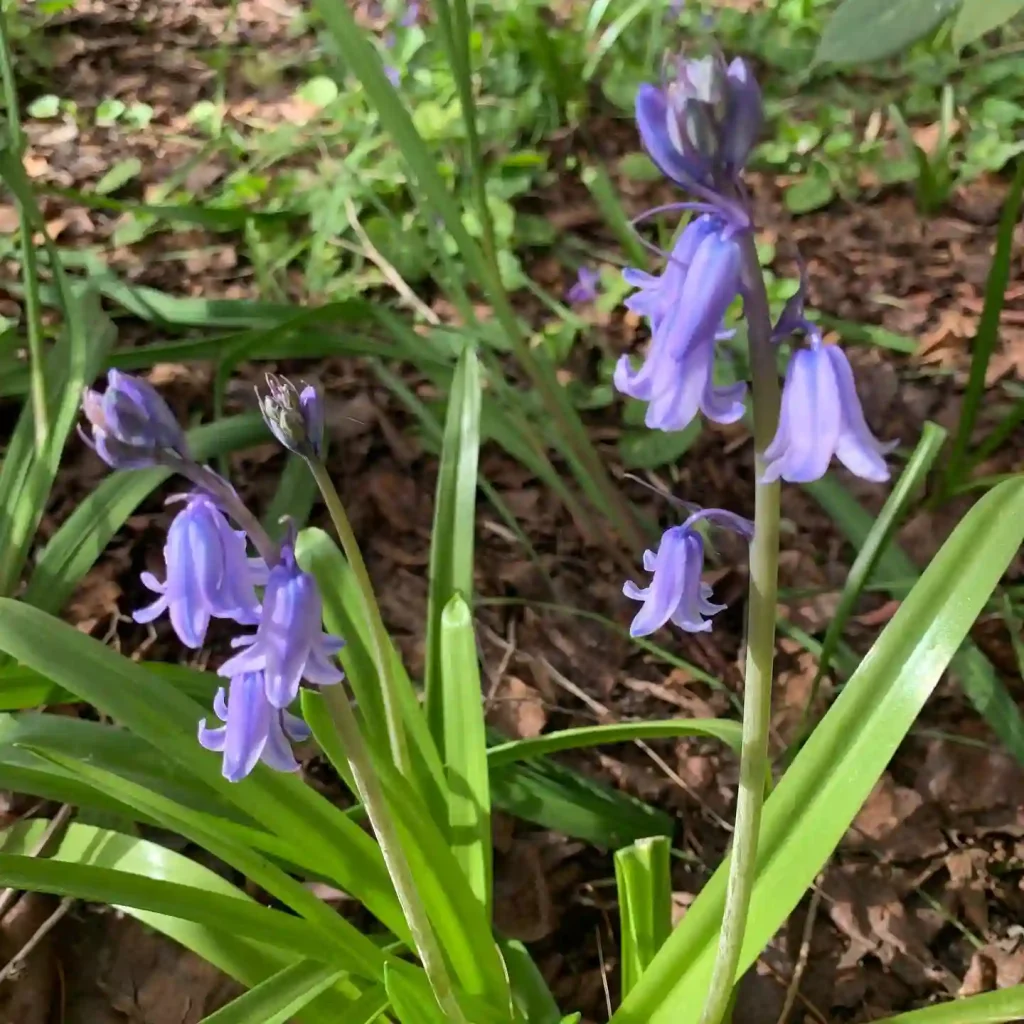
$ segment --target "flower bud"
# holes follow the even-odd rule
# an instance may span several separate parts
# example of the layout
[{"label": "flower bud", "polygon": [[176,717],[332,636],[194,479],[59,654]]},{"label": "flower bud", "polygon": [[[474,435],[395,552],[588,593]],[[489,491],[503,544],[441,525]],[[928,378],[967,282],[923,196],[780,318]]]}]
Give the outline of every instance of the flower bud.
[{"label": "flower bud", "polygon": [[184,459],[190,459],[184,432],[164,400],[148,382],[113,369],[108,372],[108,385],[104,393],[87,389],[82,393],[82,410],[92,429],[91,438],[84,439],[112,468],[121,469],[149,467],[164,461],[168,454]]},{"label": "flower bud", "polygon": [[287,379],[271,374],[266,374],[267,392],[259,397],[261,413],[268,426],[278,441],[290,450],[306,458],[320,458],[322,453],[324,429],[323,406],[322,399],[313,385],[306,385],[301,392]]}]

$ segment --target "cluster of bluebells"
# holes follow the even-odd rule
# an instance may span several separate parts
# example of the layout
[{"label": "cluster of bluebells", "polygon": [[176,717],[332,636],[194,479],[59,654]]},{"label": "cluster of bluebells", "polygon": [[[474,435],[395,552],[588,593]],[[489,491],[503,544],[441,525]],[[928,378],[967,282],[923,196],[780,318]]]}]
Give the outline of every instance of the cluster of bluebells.
[{"label": "cluster of bluebells", "polygon": [[[654,430],[679,431],[700,414],[719,424],[734,423],[745,414],[746,384],[715,385],[715,347],[732,336],[724,319],[737,297],[746,303],[751,274],[761,273],[751,254],[752,215],[741,176],[764,119],[759,87],[749,67],[739,58],[727,64],[717,53],[700,59],[677,61],[664,86],[642,85],[636,100],[636,121],[644,146],[661,171],[693,199],[670,206],[695,214],[680,234],[658,276],[627,268],[624,279],[637,290],[626,299],[626,306],[648,320],[651,338],[644,363],[636,369],[628,356],[622,356],[613,373],[617,390],[646,404],[645,423]],[[795,342],[785,378],[778,431],[764,453],[761,481],[808,482],[822,477],[834,455],[854,474],[875,482],[889,479],[884,456],[894,446],[876,440],[866,424],[848,359],[838,346],[825,344],[820,330],[805,314],[806,281],[802,276],[798,292],[786,305],[772,332],[773,344],[795,336],[806,340],[802,346]],[[665,532],[657,552],[646,552],[643,569],[654,574],[651,585],[643,589],[628,581],[623,593],[643,603],[630,628],[634,636],[646,635],[670,621],[686,631],[710,630],[708,618],[722,607],[710,602],[711,590],[702,582],[703,542],[695,527],[702,519],[752,537],[750,523],[722,510],[708,509]]]},{"label": "cluster of bluebells", "polygon": [[[217,693],[213,708],[221,724],[211,728],[204,719],[197,727],[201,746],[222,754],[222,771],[227,780],[240,781],[261,761],[282,772],[299,768],[289,742],[308,738],[306,723],[287,711],[303,684],[319,686],[339,683],[344,676],[334,661],[343,641],[321,631],[322,601],[314,578],[297,566],[293,529],[279,544],[272,541],[226,480],[192,458],[182,428],[161,396],[145,381],[111,369],[104,393],[87,390],[81,403],[92,432],[85,439],[111,468],[127,470],[162,465],[189,479],[195,489],[170,501],[182,503],[170,525],[163,553],[163,580],[146,571],[141,580],[157,599],[133,614],[137,622],[150,622],[166,614],[177,637],[189,649],[202,647],[212,618],[223,619],[255,630],[231,641],[238,652],[218,670],[227,683]],[[323,431],[322,407],[315,389],[307,386],[301,393],[285,381],[268,376],[268,393],[261,397],[261,410],[273,434],[291,449],[308,458],[319,458]]]}]

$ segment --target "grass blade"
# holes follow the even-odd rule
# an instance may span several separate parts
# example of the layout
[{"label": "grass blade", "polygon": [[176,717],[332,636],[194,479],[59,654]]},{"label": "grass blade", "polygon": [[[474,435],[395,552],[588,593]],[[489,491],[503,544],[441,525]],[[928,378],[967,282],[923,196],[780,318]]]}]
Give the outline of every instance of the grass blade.
[{"label": "grass blade", "polygon": [[474,894],[490,920],[492,895],[492,868],[490,790],[480,676],[472,618],[468,605],[459,593],[450,599],[442,614],[440,637],[444,713],[445,763],[449,795],[449,833],[452,850]]},{"label": "grass blade", "polygon": [[[971,702],[1000,740],[1020,763],[1024,765],[1024,717],[999,677],[993,665],[976,645],[968,639],[954,657],[950,666],[951,675],[958,681]],[[828,474],[820,480],[804,487],[832,518],[853,545],[860,549],[873,526],[874,519],[844,488],[838,480]],[[920,577],[920,571],[895,542],[891,542],[878,556],[874,582],[887,585],[892,598],[901,599],[906,595],[906,582]]]},{"label": "grass blade", "polygon": [[204,1018],[201,1024],[284,1024],[342,976],[343,972],[334,966],[313,961],[300,961],[285,968],[214,1013]]},{"label": "grass blade", "polygon": [[487,751],[487,761],[492,769],[520,761],[532,759],[561,751],[641,739],[674,738],[691,735],[712,737],[720,740],[739,753],[741,731],[739,722],[716,719],[679,719],[653,722],[630,722],[572,728],[525,739],[513,740],[492,746]]},{"label": "grass blade", "polygon": [[659,836],[640,840],[615,852],[614,862],[621,923],[622,997],[628,996],[671,932],[672,888],[670,872],[671,844],[667,837]]},{"label": "grass blade", "polygon": [[988,365],[999,338],[1000,321],[1010,272],[1014,233],[1021,211],[1022,199],[1024,195],[1024,159],[1019,159],[1009,192],[1004,203],[999,225],[995,252],[986,282],[984,303],[978,329],[972,345],[970,374],[965,392],[957,431],[953,441],[944,479],[945,492],[949,493],[961,482],[968,448],[984,395]]},{"label": "grass blade", "polygon": [[947,436],[945,430],[933,423],[927,422],[914,452],[859,549],[848,575],[823,641],[816,671],[805,706],[800,727],[791,749],[798,749],[812,728],[809,717],[822,680],[829,670],[847,622],[865,586],[871,577],[879,560],[909,508],[911,502],[921,490]]},{"label": "grass blade", "polygon": [[442,665],[441,622],[444,609],[454,595],[461,594],[471,602],[474,593],[473,572],[477,480],[480,434],[481,389],[478,361],[474,350],[468,345],[461,354],[450,389],[436,493],[429,566],[429,587],[427,621],[425,691],[427,720],[442,760],[446,760],[445,691]]},{"label": "grass blade", "polygon": [[1011,1021],[1017,1021],[1024,1017],[1024,985],[1017,985],[998,991],[985,993],[886,1018],[878,1024],[1000,1024]]}]

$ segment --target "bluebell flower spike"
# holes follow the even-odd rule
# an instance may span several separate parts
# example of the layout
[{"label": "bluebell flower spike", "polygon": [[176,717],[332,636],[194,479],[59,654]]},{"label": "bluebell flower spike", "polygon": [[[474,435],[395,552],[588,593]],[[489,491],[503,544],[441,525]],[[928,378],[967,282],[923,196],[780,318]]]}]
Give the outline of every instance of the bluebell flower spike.
[{"label": "bluebell flower spike", "polygon": [[732,530],[749,540],[753,535],[753,525],[749,520],[722,509],[706,509],[694,513],[681,525],[670,528],[664,533],[657,551],[646,550],[643,560],[644,570],[654,574],[650,585],[642,588],[632,581],[627,581],[623,589],[624,596],[644,603],[630,625],[630,634],[634,637],[646,636],[670,622],[687,632],[706,632],[712,629],[711,617],[726,606],[711,602],[712,588],[702,581],[705,542],[694,526],[703,519]]},{"label": "bluebell flower spike", "polygon": [[222,687],[218,690],[214,703],[214,711],[224,725],[210,729],[205,718],[198,725],[198,741],[205,749],[222,753],[222,773],[228,781],[239,782],[249,774],[260,760],[277,771],[293,772],[299,769],[288,740],[299,742],[309,738],[311,732],[305,722],[288,712],[273,707],[267,699],[263,674],[250,671],[231,678],[227,695]]},{"label": "bluebell flower spike", "polygon": [[259,621],[260,606],[254,588],[266,579],[266,567],[261,559],[250,559],[247,554],[245,532],[234,530],[213,500],[204,493],[187,497],[187,504],[172,520],[164,551],[166,578],[162,583],[150,572],[142,573],[143,585],[160,596],[154,603],[135,612],[132,618],[139,623],[151,622],[167,611],[173,629],[183,644],[195,650],[203,645],[211,617],[227,618],[242,624],[252,625]]},{"label": "bluebell flower spike", "polygon": [[270,571],[263,597],[262,611],[256,634],[234,639],[232,646],[245,648],[222,665],[218,673],[227,679],[248,672],[264,673],[268,700],[276,708],[286,708],[296,697],[302,679],[314,685],[328,685],[340,682],[345,676],[332,660],[342,648],[344,642],[322,631],[322,601],[315,579],[298,567],[292,542],[286,541],[282,546],[280,560]]},{"label": "bluebell flower spike", "polygon": [[144,468],[171,461],[189,460],[189,455],[185,433],[162,397],[147,381],[113,369],[108,372],[106,390],[102,393],[86,388],[82,396],[82,408],[91,428],[91,436],[81,433],[84,439],[108,465],[116,469]]},{"label": "bluebell flower spike", "polygon": [[269,428],[279,442],[295,453],[307,458],[322,458],[324,427],[323,401],[316,387],[307,384],[300,392],[290,380],[270,373],[265,376],[266,389],[263,393],[257,392],[262,415]]}]

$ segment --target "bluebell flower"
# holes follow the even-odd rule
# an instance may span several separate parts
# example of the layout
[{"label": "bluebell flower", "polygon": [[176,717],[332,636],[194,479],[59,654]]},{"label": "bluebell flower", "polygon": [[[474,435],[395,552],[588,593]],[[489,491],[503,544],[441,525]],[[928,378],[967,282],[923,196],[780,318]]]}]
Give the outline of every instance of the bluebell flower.
[{"label": "bluebell flower", "polygon": [[323,399],[313,385],[306,385],[300,392],[290,380],[268,373],[266,379],[267,392],[258,395],[261,412],[266,423],[279,442],[292,451],[305,457],[321,458],[324,432]]},{"label": "bluebell flower", "polygon": [[889,480],[889,472],[883,457],[899,442],[880,443],[867,426],[848,359],[838,346],[824,344],[816,328],[808,346],[792,352],[783,388],[780,418],[776,434],[764,453],[766,466],[762,477],[763,483],[781,479],[791,482],[810,482],[824,476],[833,455],[858,477],[877,482]]},{"label": "bluebell flower", "polygon": [[731,303],[741,291],[742,251],[733,228],[715,215],[702,215],[687,226],[677,242],[660,277],[634,270],[626,270],[625,278],[640,290],[626,300],[627,307],[649,318],[652,336],[646,360],[640,370],[633,370],[628,356],[621,357],[614,372],[614,385],[623,393],[649,403],[645,418],[646,426],[667,431],[682,430],[700,411],[717,423],[731,423],[743,416],[746,385],[742,382],[719,388],[713,382],[715,343],[729,334],[722,331],[722,322]]},{"label": "bluebell flower", "polygon": [[573,304],[582,304],[593,302],[597,297],[597,286],[600,280],[600,274],[598,270],[583,265],[578,271],[576,280],[566,293],[566,299]]},{"label": "bluebell flower", "polygon": [[416,24],[420,11],[420,4],[414,0],[407,6],[398,23],[402,28],[409,28]]},{"label": "bluebell flower", "polygon": [[717,54],[699,59],[679,61],[674,79],[663,89],[647,83],[640,87],[636,99],[635,114],[642,140],[652,159],[667,176],[683,186],[720,187],[742,170],[760,131],[763,115],[760,89],[748,66],[739,57],[727,65]]},{"label": "bluebell flower", "polygon": [[247,648],[228,660],[218,671],[221,676],[230,678],[247,672],[259,672],[265,675],[267,697],[274,707],[285,708],[296,698],[302,678],[316,686],[338,683],[344,675],[331,660],[344,645],[340,639],[324,633],[321,627],[322,603],[315,579],[297,566],[293,542],[287,541],[282,545],[280,561],[271,568],[263,596],[262,610],[256,634],[234,639],[232,646]]},{"label": "bluebell flower", "polygon": [[83,392],[82,409],[91,426],[91,438],[82,434],[86,441],[109,466],[118,469],[144,468],[155,465],[168,455],[181,459],[189,459],[187,444],[184,432],[165,401],[147,381],[113,369],[108,372],[107,387],[103,393],[88,389]]},{"label": "bluebell flower", "polygon": [[166,611],[176,634],[186,646],[197,650],[203,643],[212,616],[252,625],[259,621],[259,604],[254,587],[266,581],[266,568],[262,560],[247,558],[245,532],[233,530],[226,518],[211,498],[203,494],[189,496],[185,506],[172,521],[164,550],[167,578],[161,583],[152,573],[144,572],[141,578],[146,587],[160,595],[154,603],[134,613],[133,618],[140,623],[151,622]]},{"label": "bluebell flower", "polygon": [[623,591],[626,597],[644,603],[630,625],[630,634],[634,637],[649,635],[670,621],[687,632],[711,631],[712,625],[704,616],[711,616],[726,607],[711,602],[712,588],[701,580],[704,556],[704,541],[694,528],[698,522],[705,520],[730,529],[749,539],[753,537],[753,523],[728,511],[717,509],[706,509],[693,513],[683,524],[668,529],[663,535],[656,553],[650,549],[644,553],[643,564],[644,570],[654,574],[651,584],[643,589],[630,580],[625,583]]},{"label": "bluebell flower", "polygon": [[284,772],[295,771],[299,769],[288,740],[298,742],[309,738],[310,730],[304,721],[286,711],[273,707],[267,698],[263,674],[258,672],[246,672],[230,679],[227,697],[223,688],[218,689],[214,703],[215,712],[224,725],[209,729],[204,718],[198,725],[198,739],[203,748],[223,754],[222,773],[230,782],[238,782],[249,774],[260,759],[273,769]]}]

